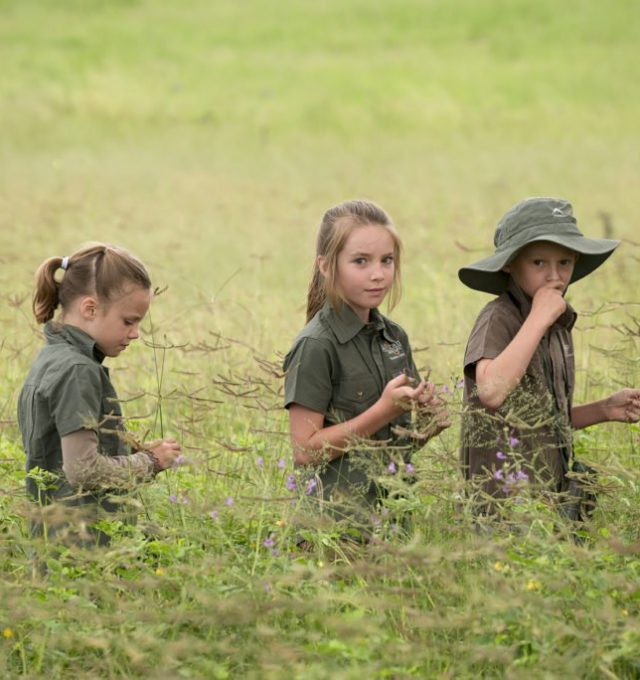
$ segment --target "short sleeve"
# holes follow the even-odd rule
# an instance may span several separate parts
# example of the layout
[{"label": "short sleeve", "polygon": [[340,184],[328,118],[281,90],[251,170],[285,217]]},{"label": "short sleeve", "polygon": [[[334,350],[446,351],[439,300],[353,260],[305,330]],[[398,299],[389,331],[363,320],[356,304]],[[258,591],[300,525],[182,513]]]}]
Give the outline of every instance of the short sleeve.
[{"label": "short sleeve", "polygon": [[474,371],[476,363],[482,359],[493,359],[500,355],[516,335],[520,325],[516,316],[503,313],[501,309],[495,306],[490,305],[484,308],[475,323],[468,341],[464,359],[464,370],[466,374]]},{"label": "short sleeve", "polygon": [[284,359],[285,381],[285,409],[294,403],[319,413],[327,413],[332,396],[332,363],[329,349],[321,342],[314,338],[303,338],[293,347]]},{"label": "short sleeve", "polygon": [[102,417],[102,386],[99,368],[84,364],[76,364],[63,374],[53,387],[49,396],[50,402],[50,410],[53,416],[58,433],[61,437],[82,429],[97,429]]}]

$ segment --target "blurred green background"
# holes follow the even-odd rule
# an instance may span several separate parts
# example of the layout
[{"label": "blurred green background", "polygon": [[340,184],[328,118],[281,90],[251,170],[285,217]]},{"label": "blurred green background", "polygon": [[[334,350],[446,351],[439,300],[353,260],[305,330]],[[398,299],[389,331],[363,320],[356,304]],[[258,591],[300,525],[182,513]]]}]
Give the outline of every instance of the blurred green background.
[{"label": "blurred green background", "polygon": [[[457,268],[491,252],[495,223],[513,203],[530,195],[568,197],[585,234],[623,239],[623,245],[604,266],[569,292],[581,317],[574,333],[578,374],[576,401],[603,396],[624,384],[640,384],[638,349],[640,213],[640,13],[637,0],[386,0],[215,0],[0,0],[0,526],[5,541],[0,543],[0,670],[32,677],[328,677],[535,677],[638,677],[639,608],[637,427],[597,427],[578,436],[578,452],[602,466],[604,487],[589,552],[555,540],[554,519],[540,511],[528,537],[478,541],[460,512],[457,461],[458,392],[452,399],[453,427],[415,458],[420,480],[397,507],[414,513],[409,545],[389,534],[372,559],[345,558],[332,567],[323,550],[336,544],[320,533],[316,554],[288,557],[294,547],[284,483],[290,461],[277,366],[302,325],[317,224],[326,208],[349,197],[373,198],[391,214],[404,241],[404,297],[392,316],[407,329],[421,366],[438,382],[454,385],[473,319],[489,296],[467,290],[457,280]],[[41,340],[30,311],[33,274],[44,257],[67,254],[89,239],[126,245],[149,265],[155,285],[168,288],[154,303],[142,340],[112,364],[114,380],[133,429],[180,436],[192,466],[166,475],[140,494],[158,540],[117,529],[110,553],[49,559],[47,580],[28,570],[22,454],[14,416],[16,395]],[[272,536],[279,556],[264,546]],[[169,494],[189,501],[169,504]],[[172,349],[150,349],[153,340]]]}]

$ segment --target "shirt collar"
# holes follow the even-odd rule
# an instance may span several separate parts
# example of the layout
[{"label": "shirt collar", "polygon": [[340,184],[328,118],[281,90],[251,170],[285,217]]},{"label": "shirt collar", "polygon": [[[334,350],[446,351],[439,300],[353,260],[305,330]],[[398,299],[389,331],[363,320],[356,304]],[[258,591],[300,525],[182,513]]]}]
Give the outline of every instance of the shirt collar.
[{"label": "shirt collar", "polygon": [[[522,314],[523,318],[527,317],[531,310],[532,300],[515,282],[512,277],[508,277],[507,292]],[[561,325],[570,331],[573,327],[577,318],[577,314],[571,305],[567,302],[566,310],[558,318],[555,323]]]},{"label": "shirt collar", "polygon": [[384,318],[375,307],[371,310],[369,323],[364,323],[357,315],[350,306],[343,304],[339,311],[334,310],[332,306],[327,302],[321,311],[322,317],[326,322],[334,333],[341,344],[347,343],[363,330],[370,330],[374,332],[382,332],[386,339],[391,341]]},{"label": "shirt collar", "polygon": [[83,354],[101,363],[105,357],[104,353],[98,348],[93,338],[78,327],[68,324],[62,324],[58,322],[50,321],[44,325],[44,333],[47,340],[48,344],[69,344],[76,348]]}]

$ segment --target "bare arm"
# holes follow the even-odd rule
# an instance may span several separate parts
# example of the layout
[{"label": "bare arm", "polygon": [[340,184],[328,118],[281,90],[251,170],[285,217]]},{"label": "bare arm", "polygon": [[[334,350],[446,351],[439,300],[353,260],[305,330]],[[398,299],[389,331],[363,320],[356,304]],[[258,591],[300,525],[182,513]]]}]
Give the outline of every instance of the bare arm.
[{"label": "bare arm", "polygon": [[157,472],[170,466],[180,449],[178,444],[169,440],[157,443],[151,451],[153,455],[145,450],[129,455],[112,457],[101,455],[98,448],[98,435],[94,430],[82,429],[61,437],[63,464],[63,472],[72,486],[80,486],[86,489],[97,489],[103,487],[126,487],[152,478]]},{"label": "bare arm", "polygon": [[421,382],[416,388],[409,387],[407,375],[401,374],[389,382],[379,400],[363,413],[347,421],[323,428],[324,415],[295,403],[289,407],[291,440],[295,462],[299,465],[310,465],[328,459],[332,460],[342,455],[342,450],[353,436],[367,437],[373,434],[405,411],[412,400],[417,400],[427,385]]},{"label": "bare arm", "polygon": [[497,409],[502,405],[507,397],[516,387],[524,375],[546,331],[567,308],[560,288],[548,286],[539,289],[534,296],[531,311],[516,335],[502,352],[494,359],[481,359],[476,365],[476,379],[479,399],[486,408]]},{"label": "bare arm", "polygon": [[625,388],[604,399],[573,407],[571,414],[572,425],[576,430],[598,423],[615,421],[632,423],[640,421],[640,389]]}]

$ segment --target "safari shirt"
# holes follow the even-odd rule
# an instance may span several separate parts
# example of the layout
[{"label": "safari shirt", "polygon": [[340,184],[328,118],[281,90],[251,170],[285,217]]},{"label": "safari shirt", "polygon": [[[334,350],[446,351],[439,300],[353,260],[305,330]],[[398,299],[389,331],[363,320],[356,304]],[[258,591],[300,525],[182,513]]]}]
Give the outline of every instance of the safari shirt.
[{"label": "safari shirt", "polygon": [[27,491],[33,499],[45,504],[53,500],[66,499],[66,504],[75,506],[99,503],[102,509],[112,512],[119,506],[106,498],[107,491],[78,494],[68,483],[62,470],[61,437],[82,429],[92,429],[97,433],[99,451],[102,455],[113,456],[129,455],[132,448],[125,442],[121,408],[107,368],[102,365],[104,356],[91,337],[77,327],[50,322],[44,326],[46,342],[31,367],[19,397],[18,406],[18,421],[25,451],[27,473],[36,467],[55,474],[57,480],[51,489],[40,490],[34,479],[26,478]]},{"label": "safari shirt", "polygon": [[[378,400],[389,380],[404,372],[412,378],[419,378],[406,334],[401,327],[372,309],[370,323],[364,323],[349,306],[343,305],[339,314],[327,303],[301,331],[284,361],[285,379],[285,408],[297,404],[324,415],[324,427],[349,420],[364,412]],[[316,477],[320,484],[320,494],[325,501],[343,496],[353,500],[354,495],[359,495],[368,503],[374,503],[378,496],[378,487],[370,477],[368,467],[375,458],[382,465],[390,463],[389,451],[392,446],[408,462],[413,443],[393,433],[393,427],[411,428],[410,413],[404,413],[369,437],[370,444],[365,440],[354,441],[344,454],[318,467]]]},{"label": "safari shirt", "polygon": [[464,408],[462,425],[461,466],[466,479],[476,478],[485,492],[498,497],[509,491],[506,479],[509,473],[520,468],[530,479],[558,492],[565,491],[567,483],[566,475],[572,455],[571,407],[575,381],[574,349],[571,334],[577,315],[570,305],[548,330],[537,349],[520,383],[497,410],[486,409],[478,399],[475,372],[477,362],[483,358],[494,359],[510,344],[531,311],[532,300],[510,279],[506,292],[487,304],[478,316],[467,344],[464,360]]}]

